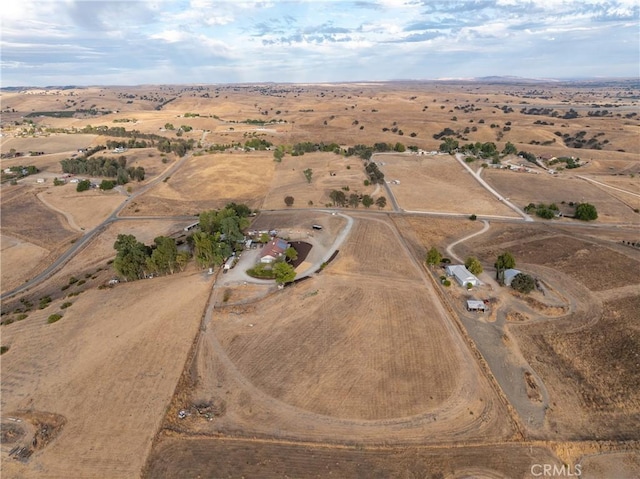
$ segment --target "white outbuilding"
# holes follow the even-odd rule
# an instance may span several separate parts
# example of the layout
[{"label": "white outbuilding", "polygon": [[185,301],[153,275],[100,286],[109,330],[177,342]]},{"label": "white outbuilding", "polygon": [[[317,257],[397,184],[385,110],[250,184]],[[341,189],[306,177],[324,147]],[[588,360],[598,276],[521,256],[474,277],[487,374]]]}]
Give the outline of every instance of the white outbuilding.
[{"label": "white outbuilding", "polygon": [[507,286],[511,286],[511,283],[513,279],[514,279],[516,275],[521,273],[521,271],[516,269],[508,269],[504,271],[504,284]]},{"label": "white outbuilding", "polygon": [[450,265],[446,267],[446,272],[448,276],[454,277],[457,282],[462,286],[467,286],[469,283],[473,286],[477,286],[481,284],[478,278],[471,273],[467,269],[464,265]]}]

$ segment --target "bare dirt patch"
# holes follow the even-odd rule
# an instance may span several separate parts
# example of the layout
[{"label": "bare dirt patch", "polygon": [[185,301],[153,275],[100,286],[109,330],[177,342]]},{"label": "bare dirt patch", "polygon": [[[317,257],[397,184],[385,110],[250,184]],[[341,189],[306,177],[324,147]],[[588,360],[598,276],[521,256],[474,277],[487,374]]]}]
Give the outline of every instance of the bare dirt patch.
[{"label": "bare dirt patch", "polygon": [[537,463],[562,464],[547,448],[502,444],[498,447],[486,446],[430,449],[421,447],[379,448],[356,447],[338,448],[323,445],[280,443],[243,440],[190,438],[182,440],[168,437],[152,453],[145,476],[151,478],[170,478],[180,474],[192,477],[233,477],[238,476],[271,478],[292,477],[301,478],[342,477],[369,479],[387,477],[410,478],[418,477],[431,478],[486,478],[499,479],[528,477],[531,465]]}]

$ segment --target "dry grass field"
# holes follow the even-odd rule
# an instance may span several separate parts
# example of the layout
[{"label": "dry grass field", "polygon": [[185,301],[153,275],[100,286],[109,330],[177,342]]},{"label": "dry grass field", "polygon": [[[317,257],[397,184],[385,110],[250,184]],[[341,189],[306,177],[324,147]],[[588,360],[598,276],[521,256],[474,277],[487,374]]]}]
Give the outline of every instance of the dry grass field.
[{"label": "dry grass field", "polygon": [[134,477],[139,475],[164,411],[173,392],[199,321],[211,284],[210,280],[197,273],[120,285],[113,289],[89,291],[73,300],[73,305],[65,310],[63,318],[55,324],[47,324],[47,316],[60,309],[60,301],[32,315],[29,319],[3,327],[3,344],[11,349],[2,356],[2,419],[39,411],[61,415],[67,420],[55,441],[33,455],[27,464],[9,458],[3,447],[2,477]]},{"label": "dry grass field", "polygon": [[[281,162],[276,164],[275,172],[269,192],[263,204],[261,209],[279,209],[285,207],[284,198],[291,195],[294,199],[293,208],[313,206],[322,207],[332,202],[329,196],[332,190],[340,190],[346,187],[350,189],[344,193],[348,196],[350,193],[367,194],[375,196],[384,195],[384,191],[374,186],[363,186],[366,178],[362,160],[356,157],[345,157],[326,152],[327,153],[308,153],[298,157],[286,156]],[[312,181],[308,183],[303,173],[307,168],[312,170]]]},{"label": "dry grass field", "polygon": [[504,170],[488,169],[483,174],[484,179],[493,187],[515,204],[523,207],[531,203],[556,203],[566,215],[573,214],[573,209],[562,204],[571,202],[578,203],[586,202],[595,205],[597,209],[599,222],[636,223],[640,220],[640,216],[629,205],[617,198],[606,188],[599,188],[591,183],[568,174],[556,177],[548,174],[530,174]]},{"label": "dry grass field", "polygon": [[[638,370],[637,365],[640,349],[637,321],[640,281],[640,252],[634,249],[562,229],[537,226],[519,227],[503,225],[491,229],[488,235],[475,238],[464,246],[475,252],[485,264],[492,263],[500,252],[510,251],[516,259],[516,267],[529,271],[544,281],[556,284],[556,288],[568,297],[572,312],[552,321],[530,321],[526,324],[511,324],[508,329],[517,341],[517,346],[533,369],[539,374],[551,397],[545,425],[536,435],[547,438],[582,439],[637,439],[640,404],[637,396]],[[586,292],[579,294],[573,283]],[[542,271],[533,265],[545,265]]]},{"label": "dry grass field", "polygon": [[450,155],[427,156],[426,155],[383,155],[376,157],[376,161],[385,163],[380,169],[385,173],[385,178],[390,181],[399,180],[400,184],[392,184],[391,187],[401,208],[412,211],[430,211],[469,214],[517,217],[516,213],[487,191]]},{"label": "dry grass field", "polygon": [[[317,276],[258,301],[243,305],[217,306],[198,351],[197,359],[189,373],[196,383],[178,395],[168,417],[168,423],[182,431],[303,440],[372,443],[397,441],[413,443],[448,438],[457,440],[484,437],[507,438],[513,431],[507,413],[477,366],[473,366],[469,350],[439,305],[431,287],[402,245],[391,224],[383,220],[361,218],[356,221],[336,260]],[[205,403],[217,404],[223,411],[214,422],[204,421],[195,415],[183,421],[174,420],[177,410]],[[379,254],[383,250],[396,250],[394,254]]]},{"label": "dry grass field", "polygon": [[[119,220],[104,228],[51,278],[2,303],[2,382],[2,477],[329,477],[530,478],[532,463],[573,464],[585,457],[583,477],[637,477],[640,406],[637,321],[640,251],[620,242],[637,239],[640,152],[637,85],[629,82],[537,83],[483,83],[459,81],[290,85],[160,85],[2,91],[1,153],[43,151],[45,155],[2,158],[0,166],[36,165],[47,182],[36,185],[37,175],[1,185],[2,291],[7,291],[43,270],[85,232],[98,226],[126,197],[120,193],[75,192],[73,185],[53,188],[52,177],[61,175],[60,160],[118,137],[70,133],[88,126],[120,127],[166,138],[193,140],[195,147],[167,178],[132,199]],[[483,223],[462,218],[342,209],[354,223],[335,260],[314,276],[282,290],[263,284],[216,285],[191,262],[185,273],[98,289],[115,274],[107,262],[114,257],[113,244],[119,233],[133,234],[147,245],[192,223],[163,217],[194,214],[233,202],[268,211],[254,218],[251,227],[312,236],[318,246],[328,248],[351,220],[308,209],[325,207],[332,189],[386,197],[383,186],[365,187],[362,159],[317,152],[274,162],[272,151],[205,153],[209,145],[243,143],[255,136],[286,147],[299,142],[336,143],[344,147],[382,143],[437,151],[445,128],[458,143],[494,142],[501,151],[507,142],[536,155],[576,156],[588,164],[552,175],[485,169],[481,176],[501,194],[517,205],[555,202],[569,215],[568,201],[594,203],[600,216],[593,224],[564,219],[526,223],[490,195],[451,156],[377,155],[402,208],[427,212],[508,216],[492,222],[487,232],[455,246],[457,256],[479,256],[490,280],[496,255],[511,250],[519,267],[542,278],[550,292],[521,297],[492,283],[481,290],[444,289],[420,263],[432,245],[444,253],[452,242],[482,229]],[[152,147],[125,151],[129,166],[144,166],[146,179],[122,187],[135,195],[179,160]],[[482,292],[495,300],[488,316],[473,316],[460,306],[465,298]],[[21,440],[35,451],[24,463],[7,455]],[[22,318],[19,310],[49,294],[53,303]],[[72,117],[35,116],[24,122],[27,113],[54,111],[76,112]],[[541,411],[541,424],[531,424],[531,396]],[[521,405],[516,393],[525,376],[531,380]],[[212,318],[198,329],[211,293]],[[48,316],[60,312],[63,319],[47,325]],[[8,417],[21,418],[25,436],[19,429]],[[311,185],[305,181],[303,169],[313,169]],[[283,204],[287,194],[295,198],[292,209]],[[561,118],[572,108],[577,118]],[[154,215],[156,220],[126,218]]]},{"label": "dry grass field", "polygon": [[134,201],[123,211],[123,215],[160,216],[165,215],[196,214],[204,210],[224,207],[229,202],[245,203],[254,208],[259,208],[268,191],[274,171],[274,164],[271,152],[256,152],[250,153],[239,152],[235,153],[215,154],[191,157],[183,167],[166,181],[160,183]]}]

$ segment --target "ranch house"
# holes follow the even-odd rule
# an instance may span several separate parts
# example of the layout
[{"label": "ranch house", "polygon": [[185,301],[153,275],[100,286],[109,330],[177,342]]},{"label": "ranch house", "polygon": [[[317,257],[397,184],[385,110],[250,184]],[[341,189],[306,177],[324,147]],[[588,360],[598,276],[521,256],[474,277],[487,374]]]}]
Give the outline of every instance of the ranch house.
[{"label": "ranch house", "polygon": [[260,260],[261,263],[272,263],[282,256],[289,245],[285,240],[279,238],[275,238],[265,246],[262,252]]}]

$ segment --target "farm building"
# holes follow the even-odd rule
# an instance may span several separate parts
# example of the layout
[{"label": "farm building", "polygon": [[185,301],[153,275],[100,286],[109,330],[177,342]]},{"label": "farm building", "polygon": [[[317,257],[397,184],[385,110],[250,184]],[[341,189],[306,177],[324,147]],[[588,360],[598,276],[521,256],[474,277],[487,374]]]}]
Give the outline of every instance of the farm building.
[{"label": "farm building", "polygon": [[504,283],[506,286],[510,286],[513,279],[516,275],[521,273],[522,272],[516,269],[508,269],[504,271]]},{"label": "farm building", "polygon": [[478,286],[480,282],[477,277],[470,273],[464,265],[450,265],[446,267],[446,272],[448,276],[454,277],[457,282],[462,286],[467,286],[465,285],[470,284],[473,286]]},{"label": "farm building", "polygon": [[475,300],[467,300],[467,310],[470,311],[480,311],[484,312],[486,309],[486,307],[483,301]]},{"label": "farm building", "polygon": [[271,263],[275,261],[284,254],[285,250],[290,246],[285,240],[279,238],[275,238],[264,247],[261,255],[260,262],[265,263]]}]

